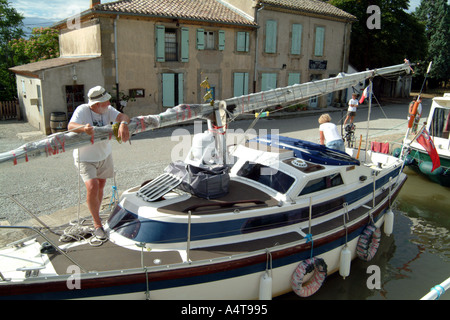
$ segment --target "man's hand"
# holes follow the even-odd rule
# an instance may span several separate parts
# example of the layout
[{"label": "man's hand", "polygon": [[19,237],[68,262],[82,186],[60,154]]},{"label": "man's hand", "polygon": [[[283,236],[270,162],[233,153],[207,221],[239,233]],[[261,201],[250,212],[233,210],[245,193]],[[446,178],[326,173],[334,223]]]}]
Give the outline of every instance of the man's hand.
[{"label": "man's hand", "polygon": [[120,137],[123,142],[127,142],[128,141],[130,137],[128,125],[123,122],[122,122],[119,127],[118,134],[119,138]]},{"label": "man's hand", "polygon": [[92,127],[89,123],[85,125],[83,129],[84,132],[89,135],[92,136],[94,135],[94,127]]}]

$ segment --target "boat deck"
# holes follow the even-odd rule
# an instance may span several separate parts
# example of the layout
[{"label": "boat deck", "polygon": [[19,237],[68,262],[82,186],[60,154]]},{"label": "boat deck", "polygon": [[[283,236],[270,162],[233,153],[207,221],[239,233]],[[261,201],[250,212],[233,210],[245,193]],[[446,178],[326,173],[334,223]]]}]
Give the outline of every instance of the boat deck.
[{"label": "boat deck", "polygon": [[[86,270],[91,271],[107,271],[159,266],[175,264],[179,264],[184,262],[182,255],[186,255],[186,252],[172,251],[142,251],[138,248],[129,249],[116,245],[111,241],[107,241],[100,246],[92,246],[88,243],[71,247],[66,250],[67,254]],[[191,249],[189,257],[191,261],[211,260],[212,259],[229,257],[233,255],[243,254],[278,246],[294,243],[297,245],[302,245],[304,238],[301,233],[308,234],[308,230],[303,229],[300,233],[296,232],[290,232],[260,239],[230,244]],[[344,221],[342,215],[338,217],[312,226],[311,232],[313,237],[318,239],[323,235],[327,233],[340,233],[344,232],[343,225]],[[372,205],[372,200],[364,205],[348,212],[347,224],[351,225],[356,220],[363,218],[363,223],[367,223],[369,219],[368,213],[371,209]],[[66,274],[69,266],[74,264],[59,253],[47,254],[58,274]],[[386,200],[388,190],[377,197],[376,204]],[[57,235],[49,234],[48,236],[55,243],[59,243]]]},{"label": "boat deck", "polygon": [[237,181],[231,180],[229,186],[229,190],[228,194],[217,199],[206,199],[193,196],[186,200],[158,208],[158,211],[162,213],[181,215],[188,214],[189,211],[196,215],[222,213],[228,212],[232,209],[244,210],[248,210],[256,208],[271,207],[278,205],[278,201],[270,196],[266,193],[253,187]]}]

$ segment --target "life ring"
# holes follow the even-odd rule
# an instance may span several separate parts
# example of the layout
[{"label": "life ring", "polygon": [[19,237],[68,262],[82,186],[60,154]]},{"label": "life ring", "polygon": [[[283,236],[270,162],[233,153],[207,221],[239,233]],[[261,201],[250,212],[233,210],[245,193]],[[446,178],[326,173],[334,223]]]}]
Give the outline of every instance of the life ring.
[{"label": "life ring", "polygon": [[380,243],[381,236],[381,232],[380,228],[376,228],[376,226],[370,223],[363,231],[357,243],[356,252],[359,258],[365,261],[370,261],[375,255],[379,247]]},{"label": "life ring", "polygon": [[[313,257],[315,258],[310,258],[303,261],[298,265],[292,276],[291,282],[291,286],[293,290],[298,296],[303,297],[308,297],[312,295],[319,290],[323,283],[327,275],[327,265],[323,259]],[[311,279],[307,283],[303,284],[303,280],[306,274],[311,273],[309,272],[313,272]]]},{"label": "life ring", "polygon": [[412,128],[417,112],[419,104],[419,101],[415,101],[414,103],[410,103],[409,108],[409,113],[408,128]]}]

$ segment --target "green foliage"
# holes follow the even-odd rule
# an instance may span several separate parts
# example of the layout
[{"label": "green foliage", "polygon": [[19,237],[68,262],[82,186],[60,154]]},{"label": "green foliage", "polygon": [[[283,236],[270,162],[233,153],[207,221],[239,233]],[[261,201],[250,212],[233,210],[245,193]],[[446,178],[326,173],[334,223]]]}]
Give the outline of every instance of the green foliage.
[{"label": "green foliage", "polygon": [[0,101],[11,100],[16,96],[15,76],[7,69],[14,66],[14,54],[9,45],[9,43],[12,39],[21,37],[24,35],[22,22],[23,18],[14,8],[10,7],[7,0],[0,0]]},{"label": "green foliage", "polygon": [[19,57],[23,58],[30,60],[27,62],[35,62],[48,59],[59,57],[59,44],[58,40],[59,34],[56,29],[48,28],[42,28],[35,28],[32,30],[32,34],[29,39],[20,38],[14,40],[10,42],[10,46],[15,53]]},{"label": "green foliage", "polygon": [[433,79],[437,82],[448,82],[450,73],[450,6],[446,0],[442,0],[426,1],[422,0],[420,5],[414,13],[414,16],[422,22],[425,27],[425,33],[427,40],[427,55],[424,60],[422,66],[422,74],[424,74],[428,65],[428,61],[433,61],[433,65],[429,77]]},{"label": "green foliage", "polygon": [[[405,11],[408,7],[409,0],[331,0],[330,3],[352,14],[357,17],[358,21],[353,23],[352,28],[350,56],[350,63],[359,70],[364,70],[367,68],[375,68],[402,63],[405,58],[413,62],[420,59],[424,58],[426,54],[426,39],[424,36],[424,26],[412,15]],[[380,18],[381,24],[380,29],[369,29],[367,25],[367,20],[373,14],[366,11],[370,5],[375,5],[379,7],[381,12]]]}]

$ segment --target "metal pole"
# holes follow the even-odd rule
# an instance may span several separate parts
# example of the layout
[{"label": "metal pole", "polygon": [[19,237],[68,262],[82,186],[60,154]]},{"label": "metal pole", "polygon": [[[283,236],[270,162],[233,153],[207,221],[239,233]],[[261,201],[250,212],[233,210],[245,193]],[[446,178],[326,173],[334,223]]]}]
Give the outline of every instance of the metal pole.
[{"label": "metal pole", "polygon": [[191,229],[191,212],[189,209],[188,214],[188,227],[187,244],[187,250],[186,248],[187,256],[187,260],[190,264],[190,247]]}]

